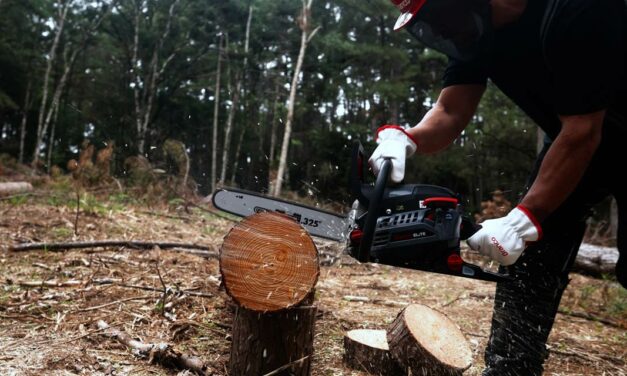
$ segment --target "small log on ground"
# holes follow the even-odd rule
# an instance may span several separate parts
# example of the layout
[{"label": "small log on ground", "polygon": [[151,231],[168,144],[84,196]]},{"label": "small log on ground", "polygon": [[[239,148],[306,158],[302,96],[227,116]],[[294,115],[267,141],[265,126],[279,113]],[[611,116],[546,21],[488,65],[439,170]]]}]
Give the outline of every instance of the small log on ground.
[{"label": "small log on ground", "polygon": [[33,191],[33,186],[28,182],[0,182],[0,197],[9,195],[29,192]]},{"label": "small log on ground", "polygon": [[348,367],[375,375],[387,376],[388,375],[403,375],[402,369],[396,361],[392,357],[390,353],[385,330],[358,329],[349,331],[344,335],[344,360]]},{"label": "small log on ground", "polygon": [[619,254],[618,250],[614,247],[606,247],[583,243],[579,250],[572,270],[581,272],[595,276],[599,276],[603,274],[615,274],[615,267],[618,260]]},{"label": "small log on ground", "polygon": [[400,313],[387,330],[387,335],[390,351],[395,360],[399,362],[404,369],[410,370],[412,375],[460,375],[471,366],[472,358],[472,353],[467,340],[459,328],[443,314],[424,305],[412,304],[407,307]]},{"label": "small log on ground", "polygon": [[313,304],[314,290],[319,274],[319,263],[316,247],[311,238],[303,228],[290,217],[281,214],[265,212],[253,215],[240,222],[226,236],[220,251],[220,268],[225,289],[238,305],[233,322],[232,344],[229,365],[231,375],[310,375],[316,308]]}]

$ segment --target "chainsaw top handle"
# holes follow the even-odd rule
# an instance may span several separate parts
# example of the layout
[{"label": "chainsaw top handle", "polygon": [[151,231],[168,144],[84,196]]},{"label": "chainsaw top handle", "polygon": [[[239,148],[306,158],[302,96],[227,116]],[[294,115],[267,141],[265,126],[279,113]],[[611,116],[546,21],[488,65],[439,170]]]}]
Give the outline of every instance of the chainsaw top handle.
[{"label": "chainsaw top handle", "polygon": [[368,209],[364,225],[363,232],[358,254],[358,260],[361,262],[370,262],[370,251],[373,241],[377,223],[379,209],[381,205],[388,180],[392,170],[392,160],[388,158],[384,159],[375,183],[374,189],[370,198]]}]

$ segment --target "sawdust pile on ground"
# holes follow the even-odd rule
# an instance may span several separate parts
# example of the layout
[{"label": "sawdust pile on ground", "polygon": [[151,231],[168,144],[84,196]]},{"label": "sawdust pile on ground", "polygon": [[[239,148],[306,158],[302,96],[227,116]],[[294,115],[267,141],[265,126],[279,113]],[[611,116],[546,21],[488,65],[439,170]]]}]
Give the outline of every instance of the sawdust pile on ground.
[{"label": "sawdust pile on ground", "polygon": [[[182,242],[206,245],[217,250],[232,221],[195,208],[158,207],[151,208],[108,201],[100,202],[80,215],[75,236],[75,209],[46,198],[43,193],[26,199],[0,200],[0,374],[33,375],[51,374],[70,375],[174,375],[180,372],[152,364],[102,334],[95,325],[99,319],[145,342],[167,342],[183,353],[201,357],[216,375],[224,375],[228,359],[232,306],[220,285],[217,260],[174,250],[151,249],[147,251],[119,248],[58,252],[34,251],[19,253],[8,252],[7,246],[21,242],[114,239]],[[336,257],[339,248],[327,242],[319,245],[324,263],[317,289],[318,316],[313,375],[363,375],[342,366],[342,338],[344,331],[357,328],[385,328],[405,305],[416,302],[440,309],[459,325],[470,341],[474,354],[474,366],[465,374],[479,375],[483,364],[482,355],[489,332],[494,285],[487,283],[373,265],[360,265],[345,257]],[[560,314],[549,341],[551,352],[546,375],[625,375],[627,349],[625,293],[614,283],[573,274],[573,280],[565,295],[561,310],[576,315]],[[25,286],[42,281],[58,286]],[[591,321],[590,316],[606,322]]]}]

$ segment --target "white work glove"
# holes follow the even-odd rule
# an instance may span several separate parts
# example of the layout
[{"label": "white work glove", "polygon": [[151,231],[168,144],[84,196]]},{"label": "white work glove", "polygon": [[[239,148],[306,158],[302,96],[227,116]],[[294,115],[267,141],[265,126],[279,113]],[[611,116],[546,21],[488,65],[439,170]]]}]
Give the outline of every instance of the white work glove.
[{"label": "white work glove", "polygon": [[369,160],[370,166],[377,176],[385,159],[392,159],[392,171],[390,176],[391,182],[399,183],[403,180],[405,171],[405,163],[406,159],[413,155],[417,148],[415,140],[401,127],[397,125],[387,125],[380,127],[377,131],[377,142],[379,145],[375,150]]},{"label": "white work glove", "polygon": [[538,222],[533,215],[524,207],[520,205],[515,208],[506,216],[502,218],[487,220],[481,223],[482,228],[467,240],[468,245],[473,249],[499,263],[506,266],[514,264],[518,259],[526,247],[526,242],[531,242],[540,240],[542,236],[542,230]]}]

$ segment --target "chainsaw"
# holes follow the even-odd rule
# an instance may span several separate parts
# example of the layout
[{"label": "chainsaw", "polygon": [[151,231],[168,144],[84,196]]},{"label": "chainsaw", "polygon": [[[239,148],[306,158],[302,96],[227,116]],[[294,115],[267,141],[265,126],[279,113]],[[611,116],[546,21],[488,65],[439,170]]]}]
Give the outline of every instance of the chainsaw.
[{"label": "chainsaw", "polygon": [[367,157],[361,143],[355,143],[352,155],[349,185],[355,200],[349,212],[345,216],[318,208],[238,189],[225,188],[215,191],[212,199],[215,207],[232,214],[245,217],[259,212],[272,211],[290,215],[313,236],[344,242],[349,255],[361,262],[371,262],[399,267],[495,282],[513,280],[509,274],[487,271],[476,265],[463,260],[460,253],[460,242],[475,233],[480,227],[463,215],[459,195],[444,187],[422,184],[408,184],[389,186],[388,182],[392,166],[392,160],[385,160],[374,184],[365,182],[368,171]]}]

